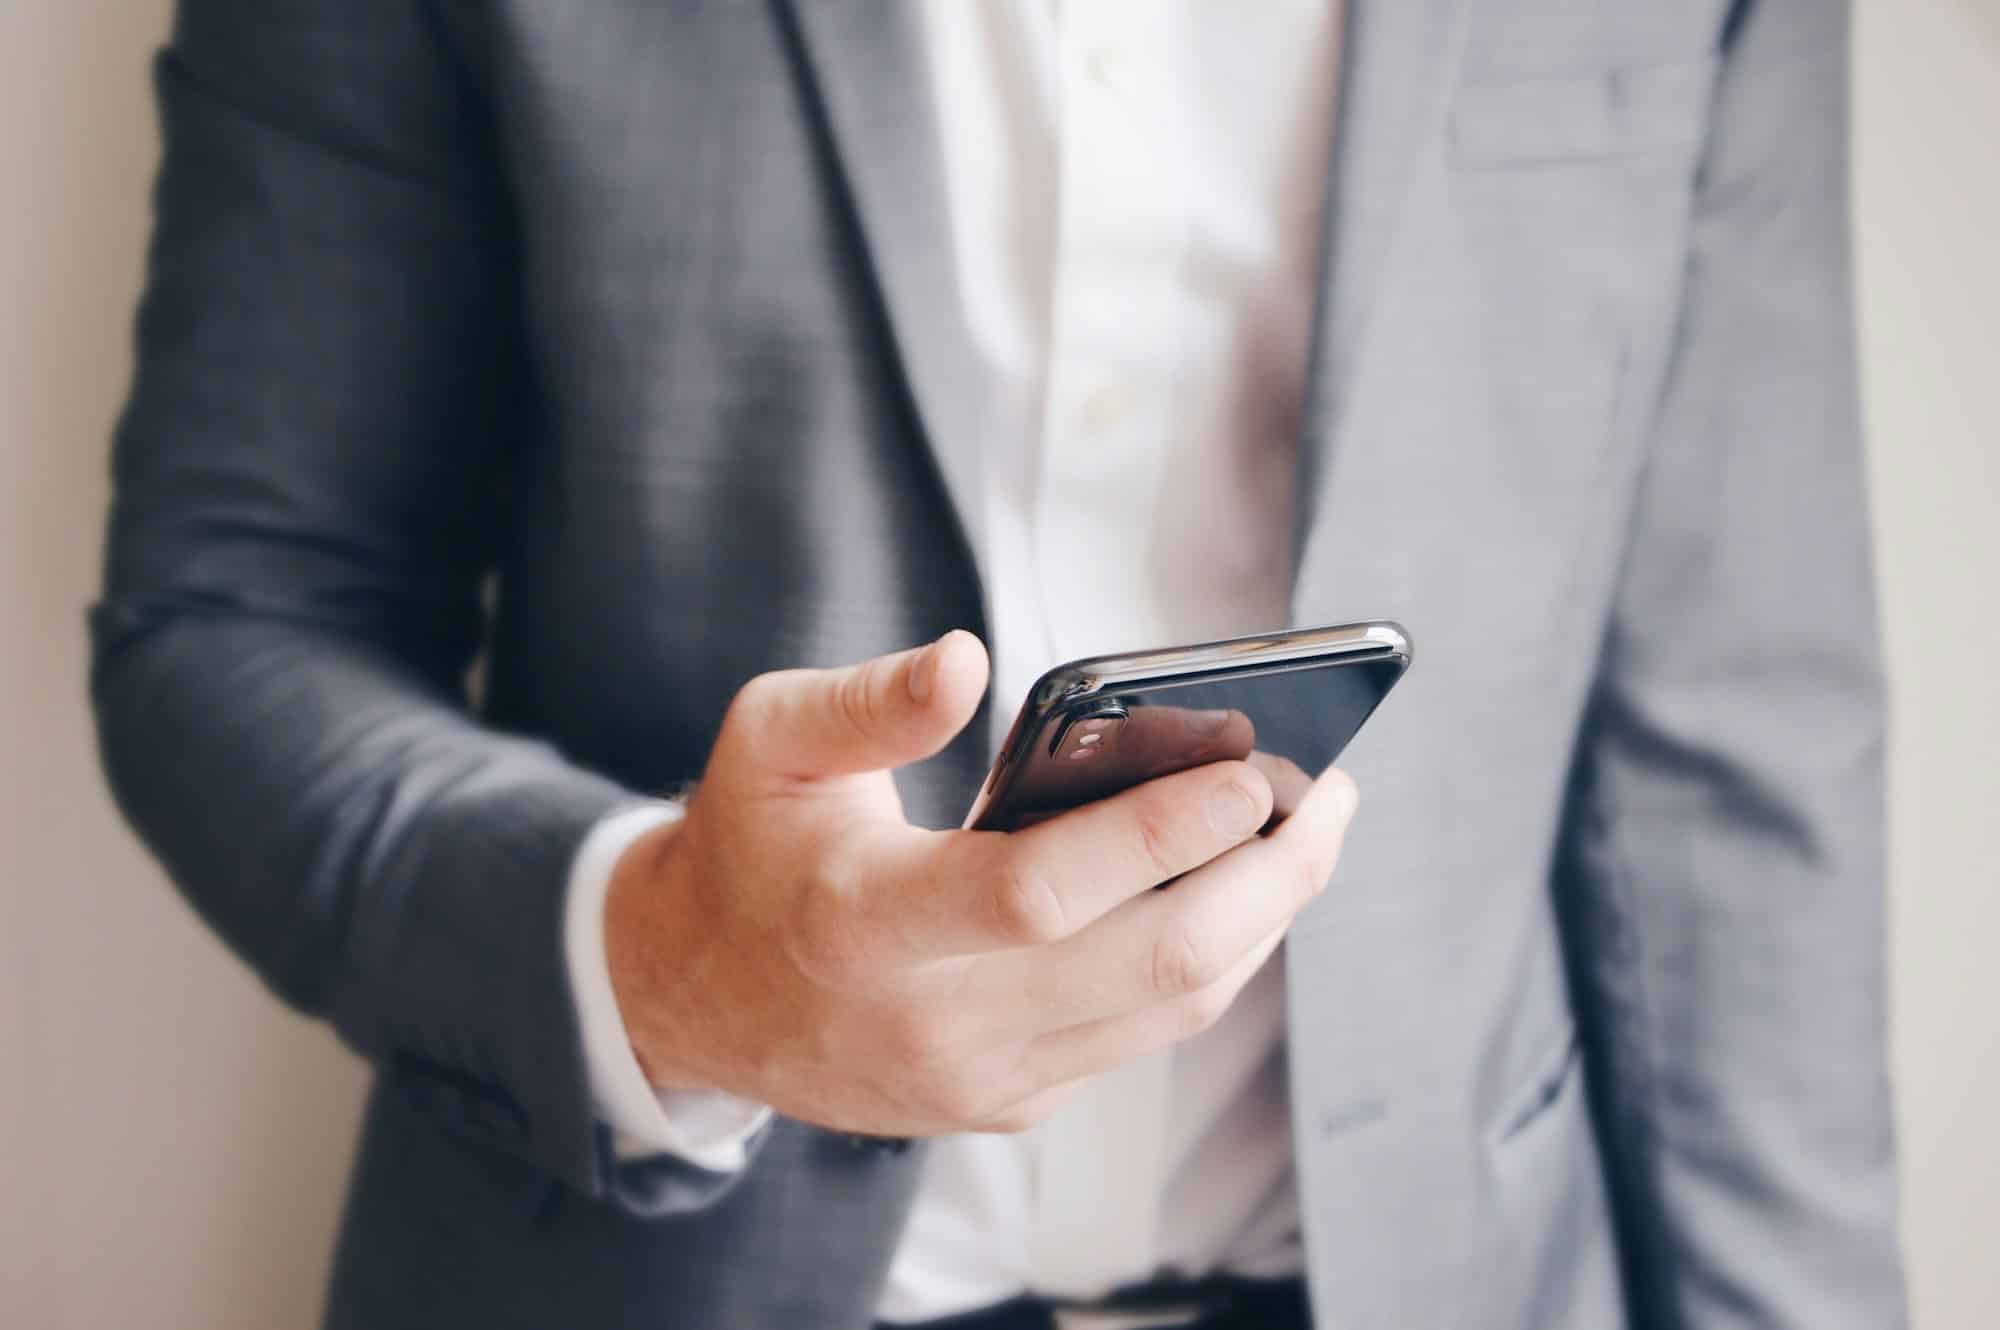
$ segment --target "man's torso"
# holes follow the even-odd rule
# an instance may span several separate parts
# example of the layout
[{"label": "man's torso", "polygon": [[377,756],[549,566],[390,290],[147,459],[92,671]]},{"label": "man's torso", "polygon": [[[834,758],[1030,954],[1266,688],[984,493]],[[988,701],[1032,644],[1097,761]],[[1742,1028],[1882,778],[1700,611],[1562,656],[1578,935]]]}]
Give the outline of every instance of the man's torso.
[{"label": "man's torso", "polygon": [[[1715,15],[1637,7],[1619,15],[1526,3],[1461,15],[1359,10],[1345,70],[1320,327],[1310,359],[1296,481],[1297,623],[1395,615],[1418,636],[1422,663],[1347,758],[1368,795],[1335,888],[1300,919],[1288,947],[1287,1043],[1300,1201],[1316,1305],[1331,1324],[1441,1324],[1472,1303],[1521,1324],[1617,1325],[1617,1275],[1548,888],[1548,861],[1640,458],[1639,432],[1663,370],[1684,260],[1689,195],[1706,102]],[[572,757],[642,789],[693,778],[735,686],[767,668],[854,660],[962,626],[985,628],[977,459],[937,432],[938,399],[975,378],[974,357],[925,295],[947,280],[942,202],[911,28],[890,6],[506,6],[453,13],[496,131],[497,168],[517,218],[533,419],[514,456],[487,706],[495,722],[548,735]],[[863,1324],[879,1290],[920,1162],[786,1123],[730,1197],[703,1214],[650,1224],[551,1189],[528,1170],[443,1135],[389,1085],[374,1105],[335,1290],[337,1323],[406,1322],[424,1295],[477,1299],[492,1324]],[[984,730],[903,781],[915,819],[954,824],[984,770]]]}]

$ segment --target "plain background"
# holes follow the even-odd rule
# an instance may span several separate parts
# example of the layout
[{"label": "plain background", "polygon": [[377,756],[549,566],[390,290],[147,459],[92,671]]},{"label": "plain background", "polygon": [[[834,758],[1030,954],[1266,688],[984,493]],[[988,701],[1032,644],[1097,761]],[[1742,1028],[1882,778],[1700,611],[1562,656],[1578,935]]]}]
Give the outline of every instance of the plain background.
[{"label": "plain background", "polygon": [[[85,705],[82,612],[96,582],[109,429],[129,377],[129,322],[140,269],[155,141],[146,62],[166,29],[166,0],[0,0],[0,543],[0,1202],[0,1323],[64,1330],[141,1324],[159,1330],[254,1330],[313,1325],[364,1083],[363,1069],[323,1030],[286,1013],[200,928],[118,822],[96,772]],[[1857,220],[1879,559],[1895,693],[1892,895],[1895,1050],[1906,1180],[1906,1231],[1919,1330],[1977,1330],[2000,1321],[2000,785],[2000,199],[2000,0],[1858,0]]]}]

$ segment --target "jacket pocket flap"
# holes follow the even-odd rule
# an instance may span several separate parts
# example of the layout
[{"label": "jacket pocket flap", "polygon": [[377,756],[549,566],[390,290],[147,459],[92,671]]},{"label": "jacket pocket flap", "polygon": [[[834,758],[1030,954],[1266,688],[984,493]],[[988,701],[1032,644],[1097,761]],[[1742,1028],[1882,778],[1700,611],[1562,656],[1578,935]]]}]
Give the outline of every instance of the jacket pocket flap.
[{"label": "jacket pocket flap", "polygon": [[1462,163],[1493,165],[1602,158],[1640,152],[1693,148],[1700,144],[1717,60],[1709,55],[1700,59],[1492,83],[1470,83],[1459,90],[1450,116],[1450,142],[1453,156]]}]

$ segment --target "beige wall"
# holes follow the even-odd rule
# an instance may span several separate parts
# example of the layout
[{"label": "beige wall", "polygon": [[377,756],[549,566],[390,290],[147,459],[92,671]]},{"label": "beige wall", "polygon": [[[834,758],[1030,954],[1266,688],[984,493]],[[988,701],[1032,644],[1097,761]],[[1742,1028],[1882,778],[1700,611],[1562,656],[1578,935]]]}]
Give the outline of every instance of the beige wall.
[{"label": "beige wall", "polygon": [[1861,0],[1858,39],[1858,236],[1880,575],[1897,708],[1892,753],[1892,951],[1897,1074],[1906,1165],[1906,1225],[1919,1330],[1987,1330],[2000,1325],[2000,148],[2000,0]]},{"label": "beige wall", "polygon": [[313,1325],[363,1081],[360,1067],[323,1032],[282,1012],[193,920],[118,823],[97,778],[84,709],[81,610],[95,581],[108,429],[129,372],[128,329],[140,265],[154,147],[147,60],[166,29],[165,0],[0,0],[0,530],[0,977],[0,1093],[6,1096],[0,1184],[0,1325],[41,1329],[272,1330]]},{"label": "beige wall", "polygon": [[[165,1330],[258,1330],[311,1323],[362,1085],[361,1071],[324,1032],[283,1014],[192,920],[118,825],[94,773],[82,696],[81,608],[94,581],[107,429],[128,372],[128,307],[137,279],[153,141],[144,65],[166,22],[164,0],[0,0],[0,543],[0,1122],[0,1323],[65,1330],[134,1324]],[[1899,706],[1894,758],[1896,1036],[1908,1179],[1908,1219],[1920,1330],[1973,1330],[2000,1322],[2000,840],[2000,319],[2000,13],[1995,0],[1861,0],[1860,239],[1883,582]]]}]

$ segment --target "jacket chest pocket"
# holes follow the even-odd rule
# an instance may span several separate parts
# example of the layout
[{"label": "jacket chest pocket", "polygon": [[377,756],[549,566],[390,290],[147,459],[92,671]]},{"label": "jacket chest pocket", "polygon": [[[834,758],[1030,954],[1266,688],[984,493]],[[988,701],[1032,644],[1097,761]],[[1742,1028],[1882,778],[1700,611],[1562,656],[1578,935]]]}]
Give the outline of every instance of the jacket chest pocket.
[{"label": "jacket chest pocket", "polygon": [[1625,391],[1658,372],[1675,322],[1685,266],[1695,176],[1706,135],[1715,61],[1703,58],[1637,67],[1612,67],[1491,82],[1473,76],[1458,87],[1447,116],[1443,179],[1443,213],[1469,349],[1479,370],[1480,416],[1506,454],[1530,470],[1524,479],[1573,484],[1578,467],[1610,455],[1624,404],[1649,396]]}]

